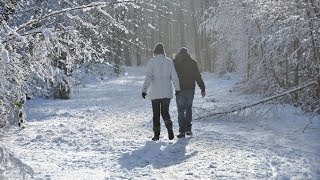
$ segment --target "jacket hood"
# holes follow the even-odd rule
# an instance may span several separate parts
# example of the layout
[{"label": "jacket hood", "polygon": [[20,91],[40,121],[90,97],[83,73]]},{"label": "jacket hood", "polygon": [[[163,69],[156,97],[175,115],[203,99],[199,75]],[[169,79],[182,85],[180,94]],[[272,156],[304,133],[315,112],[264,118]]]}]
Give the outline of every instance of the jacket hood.
[{"label": "jacket hood", "polygon": [[187,61],[192,60],[192,59],[188,53],[182,53],[180,52],[176,55],[174,60],[177,62],[183,62]]}]

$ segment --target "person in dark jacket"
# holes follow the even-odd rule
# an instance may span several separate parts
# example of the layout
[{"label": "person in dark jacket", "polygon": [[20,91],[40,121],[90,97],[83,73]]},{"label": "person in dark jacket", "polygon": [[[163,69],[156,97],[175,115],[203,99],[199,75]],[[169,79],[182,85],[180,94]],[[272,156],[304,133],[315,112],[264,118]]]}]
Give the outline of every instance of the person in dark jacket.
[{"label": "person in dark jacket", "polygon": [[176,102],[178,110],[179,134],[176,136],[179,138],[185,137],[185,135],[192,135],[192,107],[195,91],[195,83],[197,83],[201,90],[202,98],[206,95],[204,82],[202,78],[196,61],[192,59],[189,53],[187,48],[181,48],[179,53],[176,56],[174,60],[174,65],[179,79],[180,87],[181,91],[176,93]]}]

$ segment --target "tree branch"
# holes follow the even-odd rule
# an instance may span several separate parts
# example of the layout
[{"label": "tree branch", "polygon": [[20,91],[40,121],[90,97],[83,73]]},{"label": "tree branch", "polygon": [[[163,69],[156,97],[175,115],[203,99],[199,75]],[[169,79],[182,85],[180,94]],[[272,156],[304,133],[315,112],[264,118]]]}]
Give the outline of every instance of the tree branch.
[{"label": "tree branch", "polygon": [[18,32],[27,27],[33,24],[37,23],[50,17],[65,13],[70,11],[74,11],[76,10],[90,8],[103,7],[115,4],[126,3],[133,3],[136,1],[128,0],[123,0],[125,1],[121,1],[105,2],[97,2],[91,3],[87,5],[84,5],[71,8],[64,9],[57,11],[52,12],[37,19],[34,19],[27,22],[19,26],[16,30],[16,32]]}]

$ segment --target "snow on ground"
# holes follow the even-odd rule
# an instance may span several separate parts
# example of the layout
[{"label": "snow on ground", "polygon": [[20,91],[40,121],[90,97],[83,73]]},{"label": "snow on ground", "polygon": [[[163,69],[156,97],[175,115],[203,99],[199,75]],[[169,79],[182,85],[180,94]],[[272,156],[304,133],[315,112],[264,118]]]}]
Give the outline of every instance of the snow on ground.
[{"label": "snow on ground", "polygon": [[[69,100],[48,100],[38,99],[27,102],[27,121],[25,130],[10,129],[6,136],[1,138],[1,142],[23,162],[32,168],[34,175],[25,179],[64,179],[68,180],[91,179],[285,179],[320,179],[320,123],[319,116],[312,116],[290,106],[280,105],[266,105],[255,111],[226,117],[218,117],[193,122],[194,137],[182,139],[175,139],[170,142],[163,124],[160,142],[152,142],[152,121],[151,102],[141,98],[141,89],[144,78],[144,68],[129,68],[127,74],[117,78],[112,78],[98,84],[91,84],[82,88]],[[243,104],[257,100],[258,98],[233,91],[236,80],[222,80],[211,74],[204,74],[208,96],[200,99],[200,91],[196,92],[194,104],[195,108],[194,119],[206,113],[202,108],[209,108],[219,111],[236,105]],[[177,115],[175,100],[171,102],[171,115],[174,122],[174,132],[178,131]],[[313,122],[303,133],[303,129],[310,120]],[[14,176],[3,174],[11,179],[15,179]]]}]

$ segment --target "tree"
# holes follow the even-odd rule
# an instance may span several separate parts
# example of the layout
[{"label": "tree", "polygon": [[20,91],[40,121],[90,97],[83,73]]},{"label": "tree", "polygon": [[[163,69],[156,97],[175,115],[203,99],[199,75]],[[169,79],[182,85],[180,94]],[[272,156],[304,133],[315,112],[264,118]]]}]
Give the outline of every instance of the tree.
[{"label": "tree", "polygon": [[[113,38],[117,39],[115,49],[111,49],[118,57],[122,56],[122,38],[121,34],[127,30],[122,24],[124,20],[122,12],[120,16],[112,16],[101,8],[107,8],[117,3],[120,10],[126,9],[125,4],[133,4],[127,1],[123,3],[119,1],[111,3],[107,2],[101,2],[84,5],[70,4],[65,6],[71,6],[64,9],[55,6],[56,1],[44,2],[46,1],[35,0],[37,1],[19,2],[28,4],[35,7],[35,11],[31,11],[27,14],[24,10],[16,9],[16,13],[24,12],[27,16],[20,16],[16,14],[11,15],[16,18],[11,22],[10,17],[8,22],[1,24],[0,39],[1,53],[0,70],[1,74],[0,81],[0,107],[1,124],[13,124],[17,122],[16,112],[18,106],[12,106],[24,102],[25,94],[32,94],[36,96],[42,96],[66,98],[72,85],[70,80],[71,76],[72,68],[75,64],[83,64],[89,62],[96,62],[101,54],[106,52],[102,43],[95,46],[91,43],[96,39],[85,32],[96,32],[95,27],[91,22],[94,22],[94,17],[85,13],[91,10],[97,8],[100,13],[107,17],[108,24],[115,29],[106,32],[120,31],[119,38]],[[25,17],[35,17],[30,20],[25,20]],[[10,24],[17,25],[15,29],[11,28]],[[57,8],[52,11],[51,7]],[[115,63],[117,68],[120,64]],[[23,7],[21,4],[16,7]],[[79,31],[75,31],[77,27]]]},{"label": "tree", "polygon": [[[236,66],[237,71],[246,77],[246,89],[252,91],[267,95],[271,95],[283,90],[303,85],[304,82],[308,82],[315,81],[319,73],[319,47],[318,49],[319,37],[315,35],[319,26],[318,15],[319,4],[312,0],[298,1],[265,1],[242,0],[240,1],[218,1],[218,7],[215,3],[206,11],[209,16],[203,20],[202,27],[208,33],[215,34],[214,41],[214,47],[218,48],[223,47],[223,51],[218,51],[218,63],[220,71],[229,67],[230,63]],[[316,96],[316,88],[310,87],[295,93],[294,98],[285,98],[285,101],[301,106],[305,109],[311,111],[319,109],[319,100]]]}]

